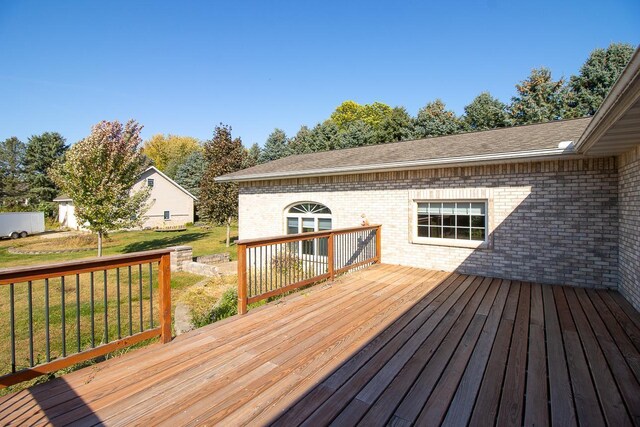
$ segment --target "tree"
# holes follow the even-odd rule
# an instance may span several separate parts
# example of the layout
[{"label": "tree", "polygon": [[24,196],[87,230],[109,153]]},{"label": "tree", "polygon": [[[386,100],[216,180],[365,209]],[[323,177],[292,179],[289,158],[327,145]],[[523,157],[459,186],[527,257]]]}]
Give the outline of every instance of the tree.
[{"label": "tree", "polygon": [[27,197],[27,186],[25,181],[24,172],[25,145],[16,137],[11,137],[0,143],[0,207],[11,209],[23,204]]},{"label": "tree", "polygon": [[43,202],[50,202],[58,195],[59,188],[50,177],[48,173],[50,168],[62,157],[67,149],[66,140],[58,132],[46,132],[40,135],[35,135],[30,137],[26,145],[25,156],[25,169],[27,181],[29,185],[29,203],[33,205]]},{"label": "tree", "polygon": [[203,176],[200,193],[200,205],[205,216],[214,223],[227,226],[226,247],[230,246],[230,228],[233,220],[238,214],[238,183],[220,182],[215,182],[216,177],[242,169],[246,154],[240,138],[233,139],[230,126],[221,124],[215,128],[213,138],[204,144],[204,154],[207,164],[207,168]]},{"label": "tree", "polygon": [[145,185],[136,191],[133,187],[139,177],[148,166],[146,159],[141,153],[140,146],[142,141],[140,137],[141,125],[131,119],[124,126],[117,121],[103,121],[93,126],[91,134],[76,144],[68,151],[64,162],[59,162],[52,170],[51,176],[64,192],[73,200],[75,207],[75,214],[79,222],[98,235],[98,256],[102,256],[102,240],[110,231],[139,225],[147,208],[146,202],[151,189]]},{"label": "tree", "polygon": [[446,110],[446,106],[440,99],[436,99],[434,102],[430,102],[424,107],[420,109],[414,123],[414,136],[417,138],[424,138],[428,137],[446,135],[458,133],[464,129],[464,124],[456,115],[453,111]]},{"label": "tree", "polygon": [[489,94],[489,92],[483,92],[475,98],[469,105],[465,106],[465,114],[463,118],[470,130],[484,130],[504,127],[509,125],[508,106]]},{"label": "tree", "polygon": [[178,166],[175,176],[175,181],[196,197],[199,197],[201,182],[207,166],[203,153],[200,151],[195,151],[188,157],[185,160],[182,164]]},{"label": "tree", "polygon": [[166,174],[173,179],[179,166],[193,153],[197,151],[203,151],[198,139],[186,136],[156,134],[146,141],[142,149],[143,153],[153,162],[154,166]]},{"label": "tree", "polygon": [[339,139],[338,148],[349,148],[369,145],[375,142],[375,131],[370,125],[361,120],[358,120],[347,124],[343,130],[339,132]]},{"label": "tree", "polygon": [[529,77],[516,86],[518,94],[512,98],[512,103],[510,109],[511,117],[515,124],[522,124],[539,123],[563,118],[567,109],[567,89],[563,78],[556,81],[553,80],[550,69],[544,68],[533,69]]},{"label": "tree", "polygon": [[593,115],[597,110],[613,85],[632,56],[635,49],[631,44],[614,43],[605,49],[594,49],[581,68],[578,76],[571,76],[569,84],[571,92],[571,103],[575,111],[573,115],[578,116]]},{"label": "tree", "polygon": [[332,120],[328,120],[318,124],[311,130],[310,145],[309,147],[311,152],[327,151],[336,149],[340,147],[340,140],[339,127]]},{"label": "tree", "polygon": [[414,133],[413,120],[405,108],[397,106],[392,109],[389,115],[384,118],[377,129],[375,139],[377,143],[381,143],[396,142],[411,139]]},{"label": "tree", "polygon": [[295,136],[289,140],[289,149],[292,154],[302,154],[314,152],[312,148],[314,144],[314,133],[307,126],[303,125],[299,130]]},{"label": "tree", "polygon": [[260,163],[264,163],[282,158],[287,156],[290,154],[288,146],[288,138],[283,130],[276,128],[268,137],[260,154]]},{"label": "tree", "polygon": [[334,122],[340,130],[344,130],[348,124],[358,121],[363,121],[376,130],[385,118],[392,114],[392,108],[384,103],[376,102],[372,104],[367,104],[361,105],[353,101],[349,100],[344,102],[337,107],[330,117],[330,121]]},{"label": "tree", "polygon": [[256,143],[254,143],[246,152],[245,163],[242,169],[252,167],[260,163],[261,150],[260,146]]}]

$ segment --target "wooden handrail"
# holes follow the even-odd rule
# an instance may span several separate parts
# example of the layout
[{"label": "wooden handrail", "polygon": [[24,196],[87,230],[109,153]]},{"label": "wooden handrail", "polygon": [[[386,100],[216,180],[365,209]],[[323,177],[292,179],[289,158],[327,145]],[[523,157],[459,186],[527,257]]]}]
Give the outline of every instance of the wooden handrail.
[{"label": "wooden handrail", "polygon": [[286,243],[294,241],[310,240],[311,239],[327,237],[331,235],[345,234],[357,231],[361,231],[377,229],[381,227],[381,225],[367,225],[369,226],[364,226],[344,228],[313,232],[272,236],[263,238],[245,239],[236,241],[236,245],[243,245],[247,247],[254,247],[277,243]]},{"label": "wooden handrail", "polygon": [[[238,314],[245,314],[249,304],[327,279],[333,281],[338,274],[373,263],[381,263],[381,225],[364,226],[252,239],[244,239],[236,242],[238,253]],[[320,241],[326,240],[326,254],[320,254]],[[351,234],[362,237],[358,242],[341,236]],[[372,235],[369,233],[361,234],[368,231],[375,231],[375,245],[371,246]],[[248,285],[252,280],[252,294],[249,293]],[[295,254],[291,255],[293,243],[301,246],[293,246]],[[341,263],[336,266],[336,260],[341,257]],[[340,247],[340,242],[344,242],[344,247]],[[354,253],[344,253],[350,250]]]},{"label": "wooden handrail", "polygon": [[[120,255],[82,259],[77,261],[4,269],[0,269],[0,285],[6,285],[11,287],[11,296],[16,285],[27,283],[30,290],[33,281],[45,279],[45,287],[49,286],[47,279],[55,279],[68,276],[77,276],[83,273],[92,273],[98,271],[104,271],[105,278],[108,271],[123,267],[149,264],[149,272],[151,276],[152,264],[157,263],[158,268],[157,280],[158,288],[159,327],[154,327],[152,317],[150,329],[142,330],[142,319],[140,325],[141,331],[120,338],[120,326],[118,326],[118,339],[69,355],[53,359],[47,362],[0,376],[0,388],[2,388],[68,367],[72,365],[104,355],[124,347],[152,338],[159,337],[162,344],[171,341],[171,282],[170,259],[171,249],[156,250]],[[10,340],[12,340],[12,352],[15,343],[12,329]],[[11,305],[11,322],[15,318]],[[106,302],[106,281],[105,283],[105,304]],[[142,279],[140,279],[140,289],[142,289]],[[152,282],[148,283],[153,286]]]}]

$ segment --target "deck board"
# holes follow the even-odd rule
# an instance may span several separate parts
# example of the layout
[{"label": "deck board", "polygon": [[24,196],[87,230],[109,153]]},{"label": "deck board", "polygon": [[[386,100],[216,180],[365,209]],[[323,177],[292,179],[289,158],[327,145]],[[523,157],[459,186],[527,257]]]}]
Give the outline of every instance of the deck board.
[{"label": "deck board", "polygon": [[236,317],[196,330],[165,345],[152,345],[0,399],[0,424],[33,425],[141,425],[375,425],[513,425],[640,424],[640,315],[614,291],[589,290],[479,277],[390,265],[377,265],[343,276],[331,285],[320,285]]}]

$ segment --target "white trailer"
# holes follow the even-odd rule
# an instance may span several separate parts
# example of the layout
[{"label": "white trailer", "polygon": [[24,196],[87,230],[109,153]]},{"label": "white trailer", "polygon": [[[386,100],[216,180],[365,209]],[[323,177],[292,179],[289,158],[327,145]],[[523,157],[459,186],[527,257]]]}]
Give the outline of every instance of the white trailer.
[{"label": "white trailer", "polygon": [[0,213],[0,238],[4,238],[6,237],[14,239],[34,234],[45,232],[44,216],[44,212],[10,212],[8,213]]}]

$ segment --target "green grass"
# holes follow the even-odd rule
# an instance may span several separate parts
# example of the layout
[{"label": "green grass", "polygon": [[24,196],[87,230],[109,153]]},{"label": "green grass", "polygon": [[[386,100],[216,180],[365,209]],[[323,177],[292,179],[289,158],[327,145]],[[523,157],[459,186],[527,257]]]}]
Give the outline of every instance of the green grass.
[{"label": "green grass", "polygon": [[[232,242],[229,248],[225,247],[226,227],[214,227],[208,228],[189,226],[186,231],[176,232],[156,232],[152,230],[115,232],[109,235],[109,239],[104,246],[104,255],[122,254],[163,248],[180,245],[192,246],[194,256],[198,256],[229,251],[232,260],[236,259],[236,247],[234,242],[237,238],[237,227],[232,227]],[[51,250],[69,249],[64,245],[64,241],[58,242],[54,239],[47,239],[37,236],[32,236],[24,239],[12,240],[0,240],[0,268],[7,267],[31,265],[74,260],[98,255],[97,249],[71,253],[35,255],[13,254],[6,251],[10,247],[22,247],[26,249],[30,246],[40,247],[44,240]]]},{"label": "green grass", "polygon": [[[60,278],[49,279],[49,326],[51,360],[62,356],[62,311],[64,294],[65,341],[68,355],[77,352],[77,328],[76,319],[80,319],[80,344],[83,351],[91,346],[91,274],[85,273],[79,276],[80,312],[76,313],[76,287],[75,276],[67,276],[63,285]],[[106,292],[107,306],[107,328],[110,342],[118,338],[118,307],[120,310],[120,331],[122,336],[128,336],[130,324],[134,334],[140,330],[140,308],[144,328],[149,329],[151,321],[151,298],[153,298],[153,317],[154,327],[158,327],[158,293],[156,285],[152,294],[149,285],[149,265],[144,265],[141,276],[137,267],[132,268],[132,291],[130,301],[128,295],[128,268],[120,268],[120,300],[118,305],[117,274],[115,270],[108,271]],[[230,252],[232,259],[236,256],[235,246],[225,247],[226,228],[222,227],[207,229],[190,226],[186,232],[160,233],[149,231],[114,232],[105,250],[105,255],[128,253],[177,245],[188,245],[194,247],[194,256],[223,252]],[[69,261],[96,255],[93,251],[73,253],[42,255],[21,255],[7,253],[9,246],[37,244],[43,237],[34,236],[16,241],[8,240],[0,241],[0,267],[9,267]],[[16,355],[17,370],[28,367],[29,361],[29,324],[28,283],[15,283],[14,288]],[[46,339],[45,284],[43,279],[32,283],[33,351],[36,364],[46,361]],[[9,373],[11,368],[10,338],[10,286],[0,286],[0,375]],[[104,302],[105,296],[104,275],[97,271],[94,275],[94,340],[96,346],[105,342]],[[186,289],[202,280],[202,276],[181,272],[174,272],[171,276],[172,314],[177,302]],[[1,390],[0,395],[21,389],[43,380],[39,379]],[[50,376],[58,375],[93,363],[89,361],[75,367],[66,369]],[[50,239],[50,249],[59,249],[56,239]],[[154,281],[157,277],[157,265],[152,270]],[[129,300],[131,304],[132,317],[129,323]],[[142,277],[142,298],[138,287]],[[127,350],[120,350],[117,355]]]}]

